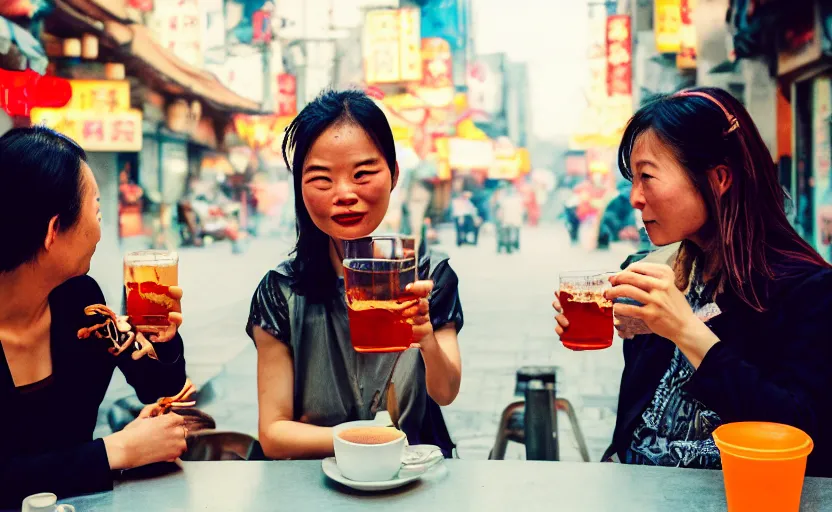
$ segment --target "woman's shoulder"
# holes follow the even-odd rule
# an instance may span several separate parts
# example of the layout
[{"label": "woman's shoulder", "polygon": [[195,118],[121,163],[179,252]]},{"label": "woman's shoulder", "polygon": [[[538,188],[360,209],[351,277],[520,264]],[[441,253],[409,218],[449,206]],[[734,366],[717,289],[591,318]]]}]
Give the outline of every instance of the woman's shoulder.
[{"label": "woman's shoulder", "polygon": [[806,265],[797,268],[789,275],[783,279],[779,286],[784,290],[783,296],[792,296],[799,295],[815,301],[822,301],[832,303],[832,283],[832,267],[813,265]]},{"label": "woman's shoulder", "polygon": [[291,285],[295,279],[295,272],[293,268],[293,259],[287,259],[279,264],[274,268],[266,272],[259,285],[260,287],[269,285],[270,283],[275,284],[284,284]]},{"label": "woman's shoulder", "polygon": [[450,264],[450,256],[445,252],[435,249],[428,249],[421,257],[419,263],[420,274],[429,276],[429,278],[435,281],[452,276],[456,279],[456,274]]},{"label": "woman's shoulder", "polygon": [[253,303],[259,303],[265,306],[271,306],[276,305],[285,306],[287,297],[291,292],[295,279],[295,275],[292,264],[293,259],[289,259],[282,262],[277,266],[266,273],[259,283],[255,291],[253,299]]},{"label": "woman's shoulder", "polygon": [[810,314],[814,311],[819,313],[824,312],[832,315],[832,267],[806,263],[794,266],[786,272],[778,272],[776,277],[769,282],[769,291],[768,295],[771,299],[771,309],[803,315]]},{"label": "woman's shoulder", "polygon": [[61,306],[79,304],[83,307],[94,304],[104,304],[105,300],[103,293],[99,285],[95,279],[88,275],[83,275],[69,279],[54,289],[50,296],[50,301]]}]

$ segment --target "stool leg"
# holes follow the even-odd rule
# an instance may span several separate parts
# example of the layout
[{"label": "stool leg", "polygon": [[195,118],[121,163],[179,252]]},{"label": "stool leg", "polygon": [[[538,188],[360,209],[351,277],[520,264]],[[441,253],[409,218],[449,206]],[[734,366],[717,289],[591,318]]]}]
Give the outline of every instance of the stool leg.
[{"label": "stool leg", "polygon": [[510,404],[505,408],[501,416],[495,441],[495,444],[489,456],[489,460],[504,460],[506,450],[508,441],[507,437],[509,421],[513,413],[518,409],[524,406],[524,401],[518,401]]},{"label": "stool leg", "polygon": [[579,450],[584,461],[585,462],[589,462],[590,458],[587,446],[572,405],[567,399],[559,398],[555,400],[556,410],[565,412],[569,418],[572,428],[573,434],[578,444]]}]

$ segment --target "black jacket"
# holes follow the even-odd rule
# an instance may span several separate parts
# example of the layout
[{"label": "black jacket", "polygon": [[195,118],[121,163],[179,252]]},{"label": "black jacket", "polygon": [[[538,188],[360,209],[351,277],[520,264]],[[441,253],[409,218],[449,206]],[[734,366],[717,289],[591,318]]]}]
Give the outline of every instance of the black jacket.
[{"label": "black jacket", "polygon": [[[718,414],[724,423],[743,421],[764,421],[788,424],[802,429],[812,437],[815,447],[808,460],[807,475],[832,477],[832,322],[832,270],[806,264],[790,271],[789,276],[774,280],[754,279],[767,300],[767,311],[757,313],[729,291],[718,296],[716,302],[722,313],[707,323],[720,340],[707,354],[687,385],[687,390],[693,397]],[[632,442],[634,431],[669,365],[675,348],[673,342],[655,335],[643,335],[624,341],[625,368],[622,374],[616,424],[612,444],[604,458],[617,453],[621,461]]]},{"label": "black jacket", "polygon": [[19,508],[23,497],[40,492],[53,492],[61,499],[75,495],[110,490],[114,483],[103,439],[93,439],[99,408],[117,366],[145,404],[163,397],[176,395],[182,388],[186,380],[182,339],[178,335],[168,343],[154,344],[159,361],[145,357],[137,361],[132,359],[130,349],[116,357],[107,352],[108,345],[105,341],[94,338],[79,340],[77,334],[78,328],[91,326],[95,320],[83,314],[86,306],[104,302],[104,297],[97,283],[91,277],[83,276],[68,281],[53,291],[49,298],[52,316],[51,343],[53,373],[46,383],[16,388],[0,345],[0,408],[3,412],[0,424],[0,509],[11,507]]}]

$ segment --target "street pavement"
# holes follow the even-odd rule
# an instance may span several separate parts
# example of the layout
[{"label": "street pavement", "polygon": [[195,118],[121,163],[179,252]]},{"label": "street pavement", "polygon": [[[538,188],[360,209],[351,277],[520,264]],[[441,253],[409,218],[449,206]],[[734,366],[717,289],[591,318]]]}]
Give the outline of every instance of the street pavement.
[{"label": "street pavement", "polygon": [[[502,411],[514,398],[515,371],[525,365],[550,365],[558,367],[557,396],[568,399],[575,408],[593,460],[598,460],[611,439],[622,361],[620,339],[607,351],[571,352],[558,342],[551,304],[561,270],[615,270],[633,248],[619,245],[607,251],[590,251],[571,245],[564,229],[557,225],[523,229],[520,253],[497,254],[494,235],[482,234],[479,246],[453,247],[453,231],[442,229],[440,249],[451,255],[451,264],[460,277],[460,292],[466,320],[459,339],[463,362],[462,386],[457,400],[443,411],[451,434],[457,444],[460,458],[486,459],[493,444]],[[254,239],[245,254],[232,254],[229,244],[219,243],[207,247],[180,251],[180,281],[185,293],[183,303],[185,322],[181,330],[185,343],[189,376],[200,388],[210,381],[211,399],[199,407],[217,420],[217,428],[257,435],[256,351],[244,331],[251,295],[265,272],[285,258],[291,247],[288,238]],[[115,399],[133,394],[121,375],[116,374],[101,409],[96,436],[108,433],[104,412]],[[562,460],[581,460],[565,416],[559,418]],[[524,458],[523,446],[510,445],[506,458]]]}]

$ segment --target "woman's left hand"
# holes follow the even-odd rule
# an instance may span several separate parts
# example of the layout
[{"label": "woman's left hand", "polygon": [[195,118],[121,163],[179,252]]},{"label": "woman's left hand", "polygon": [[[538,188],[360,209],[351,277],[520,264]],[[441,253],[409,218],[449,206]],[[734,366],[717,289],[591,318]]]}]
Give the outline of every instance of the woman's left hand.
[{"label": "woman's left hand", "polygon": [[605,297],[609,300],[628,298],[641,302],[642,306],[623,304],[614,304],[614,315],[641,319],[652,332],[673,342],[681,350],[692,365],[697,368],[711,347],[720,341],[704,322],[697,318],[684,295],[675,285],[675,274],[668,265],[640,262],[630,266],[624,271],[609,278],[613,287],[605,292]]},{"label": "woman's left hand", "polygon": [[675,285],[675,276],[673,271],[668,265],[638,262],[629,266],[626,270],[611,277],[610,281],[613,287],[605,292],[605,297],[609,300],[628,298],[641,302],[642,306],[623,304],[614,304],[614,314],[618,316],[640,319],[655,333],[665,338],[678,343],[681,334],[695,322],[700,322],[693,312],[684,295]]},{"label": "woman's left hand", "polygon": [[183,295],[182,289],[176,286],[171,286],[168,291],[168,295],[174,302],[173,310],[168,315],[169,325],[165,330],[153,335],[148,338],[151,342],[158,343],[163,343],[168,342],[174,338],[183,321],[181,305],[181,299]]},{"label": "woman's left hand", "polygon": [[420,349],[424,343],[436,342],[433,336],[434,332],[430,317],[428,298],[433,289],[433,281],[428,280],[414,282],[406,287],[406,292],[416,296],[417,298],[412,305],[407,308],[402,312],[402,316],[412,325],[413,335],[413,342],[410,347]]}]

